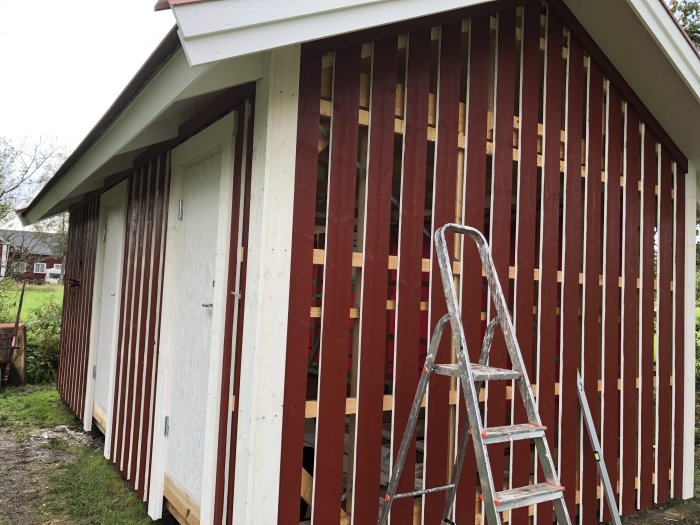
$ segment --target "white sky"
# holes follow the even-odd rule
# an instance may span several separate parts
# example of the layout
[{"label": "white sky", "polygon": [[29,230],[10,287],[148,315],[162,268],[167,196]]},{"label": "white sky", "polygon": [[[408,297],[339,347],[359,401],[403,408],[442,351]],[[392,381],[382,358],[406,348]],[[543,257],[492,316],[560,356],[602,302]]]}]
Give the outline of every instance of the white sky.
[{"label": "white sky", "polygon": [[175,22],[172,11],[154,12],[154,0],[0,0],[0,135],[17,142],[25,138],[32,142],[40,137],[54,141],[72,151],[94,126]]}]

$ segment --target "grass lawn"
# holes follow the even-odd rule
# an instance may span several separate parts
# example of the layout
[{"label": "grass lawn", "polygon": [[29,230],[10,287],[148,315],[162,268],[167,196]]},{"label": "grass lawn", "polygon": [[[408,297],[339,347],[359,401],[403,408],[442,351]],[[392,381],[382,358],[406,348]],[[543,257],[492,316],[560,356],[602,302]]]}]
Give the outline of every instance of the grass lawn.
[{"label": "grass lawn", "polygon": [[33,525],[37,523],[56,525],[146,525],[154,523],[147,515],[145,506],[102,453],[103,438],[84,434],[80,423],[65,406],[53,386],[28,386],[16,388],[9,387],[0,393],[0,493],[9,496],[0,513],[0,525]]},{"label": "grass lawn", "polygon": [[[27,284],[25,292],[21,315],[21,321],[27,322],[29,314],[47,301],[52,300],[62,303],[64,290],[62,284],[57,285],[51,284]],[[9,322],[13,322],[18,304],[21,291],[21,284],[17,283],[12,283],[8,289],[7,293],[12,309],[12,318],[2,321]]]}]

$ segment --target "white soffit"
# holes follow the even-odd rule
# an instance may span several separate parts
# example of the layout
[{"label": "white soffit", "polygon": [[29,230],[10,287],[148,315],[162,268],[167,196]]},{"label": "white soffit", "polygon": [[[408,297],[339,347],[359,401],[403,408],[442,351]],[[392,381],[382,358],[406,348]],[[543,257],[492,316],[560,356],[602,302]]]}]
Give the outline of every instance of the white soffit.
[{"label": "white soffit", "polygon": [[682,34],[660,0],[628,0],[624,1],[596,0],[563,0],[631,87],[690,161],[700,161],[700,68],[700,58]]},{"label": "white soffit", "polygon": [[188,115],[183,114],[182,104],[196,97],[258,80],[262,76],[263,56],[253,55],[217,63],[191,67],[181,49],[176,51],[146,84],[141,91],[121,112],[103,133],[72,166],[55,181],[50,191],[39,194],[20,217],[24,224],[31,224],[62,211],[78,196],[99,187],[100,183],[95,179],[130,167],[134,156],[145,147],[177,136],[179,126]]},{"label": "white soffit", "polygon": [[488,2],[488,0],[273,0],[212,0],[210,1],[171,5],[179,26],[179,34],[189,61],[195,65],[347,33]]}]

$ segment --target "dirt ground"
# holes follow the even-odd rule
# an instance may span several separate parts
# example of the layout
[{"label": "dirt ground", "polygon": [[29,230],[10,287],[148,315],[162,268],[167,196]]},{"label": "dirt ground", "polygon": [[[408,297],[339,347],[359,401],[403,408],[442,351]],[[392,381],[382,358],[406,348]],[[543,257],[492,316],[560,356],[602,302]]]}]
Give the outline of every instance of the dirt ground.
[{"label": "dirt ground", "polygon": [[102,438],[95,438],[88,434],[84,434],[81,429],[61,425],[51,429],[33,430],[25,439],[0,430],[0,510],[0,525],[73,525],[71,520],[56,518],[46,521],[40,510],[41,501],[45,495],[47,474],[54,470],[57,466],[75,459],[74,453],[69,451],[70,446],[80,445],[98,449],[103,447]]}]

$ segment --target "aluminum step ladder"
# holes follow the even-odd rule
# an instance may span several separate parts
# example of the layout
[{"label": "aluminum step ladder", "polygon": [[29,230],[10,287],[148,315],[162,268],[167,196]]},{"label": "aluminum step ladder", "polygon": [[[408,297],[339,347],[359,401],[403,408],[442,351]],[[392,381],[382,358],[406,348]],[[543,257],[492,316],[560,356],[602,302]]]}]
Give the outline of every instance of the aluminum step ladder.
[{"label": "aluminum step ladder", "polygon": [[[450,518],[470,435],[472,436],[485,513],[489,525],[501,525],[501,512],[545,502],[552,502],[559,525],[571,525],[563,494],[564,488],[560,485],[545,435],[546,428],[542,426],[508,309],[496,272],[487,241],[478,229],[456,224],[446,224],[435,232],[436,251],[447,304],[448,313],[439,320],[434,330],[405,431],[382,505],[378,525],[386,525],[393,501],[441,491],[447,492],[442,523],[456,525]],[[461,383],[467,416],[463,429],[450,484],[404,493],[396,492],[430,377],[432,373],[458,378]],[[490,322],[485,333],[478,364],[470,363],[450,259],[445,238],[447,232],[468,237],[476,243],[497,315]],[[494,443],[534,439],[537,457],[545,478],[543,482],[523,487],[500,491],[495,491],[487,446]],[[525,407],[528,423],[484,428],[479,407],[479,392],[484,381],[516,381]],[[495,328],[501,326],[513,369],[501,369],[488,366],[489,354]],[[444,328],[449,321],[453,344],[456,350],[457,364],[438,364],[434,362]]]}]

